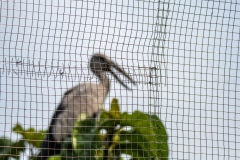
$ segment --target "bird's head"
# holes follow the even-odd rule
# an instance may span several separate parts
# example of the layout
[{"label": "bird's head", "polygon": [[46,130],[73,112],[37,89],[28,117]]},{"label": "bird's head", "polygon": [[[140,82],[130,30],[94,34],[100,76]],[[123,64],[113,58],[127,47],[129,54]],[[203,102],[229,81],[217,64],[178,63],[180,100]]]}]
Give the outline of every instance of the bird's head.
[{"label": "bird's head", "polygon": [[109,71],[109,70],[111,66],[110,65],[112,64],[108,63],[111,61],[108,58],[101,54],[97,54],[93,55],[90,61],[90,68],[93,73],[96,73],[105,71]]},{"label": "bird's head", "polygon": [[91,59],[90,62],[90,68],[92,72],[98,76],[103,72],[110,72],[125,88],[130,89],[127,85],[123,83],[123,81],[119,79],[119,77],[112,71],[112,67],[113,68],[122,74],[129,79],[131,83],[136,84],[136,82],[121,68],[115,63],[111,61],[108,57],[102,54],[94,54]]}]

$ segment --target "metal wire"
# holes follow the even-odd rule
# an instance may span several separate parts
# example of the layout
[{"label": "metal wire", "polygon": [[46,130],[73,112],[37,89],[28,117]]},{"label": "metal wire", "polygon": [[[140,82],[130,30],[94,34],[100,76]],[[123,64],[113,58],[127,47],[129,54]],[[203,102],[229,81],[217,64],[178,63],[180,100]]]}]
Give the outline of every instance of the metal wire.
[{"label": "metal wire", "polygon": [[[112,98],[118,98],[121,107],[121,111],[131,113],[138,110],[148,114],[155,114],[161,119],[168,133],[169,159],[240,159],[239,147],[240,141],[240,128],[238,124],[240,120],[240,86],[239,66],[240,24],[240,3],[236,1],[156,1],[78,1],[34,1],[1,0],[0,5],[0,92],[0,139],[9,138],[14,142],[19,141],[22,137],[11,129],[18,123],[27,129],[31,127],[37,130],[47,130],[54,112],[58,106],[64,93],[76,85],[82,83],[98,83],[99,79],[89,70],[89,60],[94,53],[103,53],[120,66],[137,82],[136,86],[130,84],[128,79],[121,75],[118,76],[133,89],[128,91],[116,81],[112,75],[107,74],[110,80],[111,89],[103,105],[105,109],[109,109]],[[37,154],[39,150],[30,145],[27,150],[21,153],[21,158],[29,160],[29,155]]]}]

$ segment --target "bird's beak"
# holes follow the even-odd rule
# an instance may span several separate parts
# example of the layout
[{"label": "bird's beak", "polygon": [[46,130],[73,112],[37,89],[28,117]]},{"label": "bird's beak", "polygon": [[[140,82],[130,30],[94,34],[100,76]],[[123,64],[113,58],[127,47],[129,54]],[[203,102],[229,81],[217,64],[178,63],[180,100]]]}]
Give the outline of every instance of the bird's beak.
[{"label": "bird's beak", "polygon": [[[121,73],[131,81],[131,84],[132,82],[135,86],[136,83],[125,71],[116,64],[113,62],[109,60],[109,64],[110,66],[115,68],[117,71]],[[111,69],[110,67],[109,70],[109,71],[119,82],[120,83],[127,89],[131,90],[128,86],[123,83],[120,79]]]}]

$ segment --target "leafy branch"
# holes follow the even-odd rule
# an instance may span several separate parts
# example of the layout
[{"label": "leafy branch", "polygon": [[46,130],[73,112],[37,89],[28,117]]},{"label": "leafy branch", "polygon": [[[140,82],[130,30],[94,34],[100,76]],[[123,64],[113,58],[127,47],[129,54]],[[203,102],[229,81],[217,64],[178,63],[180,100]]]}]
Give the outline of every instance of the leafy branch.
[{"label": "leafy branch", "polygon": [[121,159],[121,155],[124,154],[130,155],[134,159],[143,159],[150,160],[148,159],[159,160],[168,160],[168,153],[167,134],[164,126],[156,115],[151,115],[145,114],[139,111],[136,111],[131,114],[126,113],[128,112],[121,113],[119,105],[117,99],[113,99],[111,105],[110,112],[103,110],[100,115],[98,121],[94,119],[90,118],[82,119],[84,118],[79,118],[75,125],[72,137],[67,139],[68,140],[64,142],[62,151],[60,155],[61,159],[78,159],[91,160],[95,159],[100,160],[110,160]]},{"label": "leafy branch", "polygon": [[[80,159],[89,160],[121,160],[123,154],[129,155],[134,160],[168,160],[168,139],[166,130],[159,118],[155,115],[151,115],[136,111],[131,114],[125,112],[121,113],[119,104],[117,99],[113,99],[111,103],[110,111],[102,110],[97,120],[93,118],[88,118],[85,113],[80,114],[78,119],[75,124],[73,131],[72,137],[68,137],[63,143],[60,155],[55,155],[47,159],[52,160],[82,160]],[[30,145],[36,148],[39,148],[45,135],[44,131],[37,132],[32,128],[25,130],[23,128],[19,123],[13,127],[13,132],[23,135],[21,140],[14,142],[8,139],[0,139],[0,160],[12,158],[19,159],[20,155],[26,148],[26,144]],[[30,159],[35,158],[30,155]]]},{"label": "leafy branch", "polygon": [[30,128],[25,130],[22,126],[22,125],[17,123],[12,129],[12,132],[14,132],[21,135],[22,137],[21,139],[15,142],[9,139],[4,137],[0,138],[0,160],[8,160],[11,156],[11,158],[20,159],[20,154],[26,150],[28,147],[30,150],[31,155],[33,155],[33,150],[32,152],[33,147],[38,148],[40,147],[43,139],[44,139],[46,131],[41,131],[37,132],[34,128]]}]

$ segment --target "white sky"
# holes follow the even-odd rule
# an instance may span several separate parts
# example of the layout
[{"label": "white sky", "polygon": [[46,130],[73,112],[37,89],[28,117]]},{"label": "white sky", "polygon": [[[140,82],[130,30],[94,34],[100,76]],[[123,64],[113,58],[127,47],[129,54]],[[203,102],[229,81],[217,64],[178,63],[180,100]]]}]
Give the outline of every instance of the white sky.
[{"label": "white sky", "polygon": [[[78,83],[95,82],[95,77],[89,72],[87,64],[89,59],[93,53],[103,52],[120,65],[138,82],[138,86],[132,86],[133,91],[127,91],[112,79],[111,87],[112,89],[104,105],[107,109],[112,98],[117,97],[121,104],[123,111],[131,112],[137,109],[146,112],[158,115],[166,126],[169,138],[170,159],[240,159],[240,137],[239,133],[240,129],[238,124],[240,120],[240,89],[239,52],[240,40],[239,36],[240,26],[240,6],[237,2],[191,1],[172,1],[168,3],[163,1],[148,1],[64,1],[55,2],[41,1],[10,1],[2,0],[0,4],[1,9],[0,36],[0,80],[1,85],[0,110],[0,136],[19,138],[11,132],[11,127],[18,122],[27,127],[33,127],[39,129],[47,129],[50,119],[60,100],[63,93]],[[149,67],[156,67],[157,70],[150,71]],[[58,74],[64,70],[63,76]]]}]

